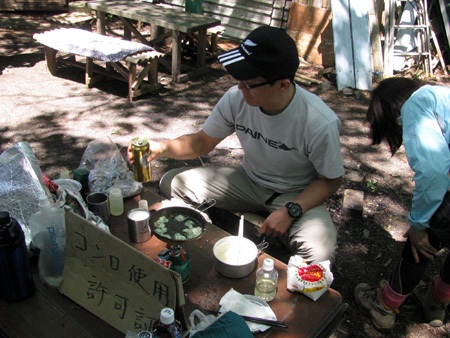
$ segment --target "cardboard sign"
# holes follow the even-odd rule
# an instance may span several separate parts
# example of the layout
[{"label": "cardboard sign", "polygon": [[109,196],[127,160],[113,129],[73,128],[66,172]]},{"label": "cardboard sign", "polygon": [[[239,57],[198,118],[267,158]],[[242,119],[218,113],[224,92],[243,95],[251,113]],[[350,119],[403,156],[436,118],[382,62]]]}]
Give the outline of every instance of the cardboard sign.
[{"label": "cardboard sign", "polygon": [[159,319],[160,310],[165,307],[176,309],[185,303],[181,278],[179,274],[162,266],[150,258],[126,243],[98,228],[80,216],[70,211],[66,211],[66,256],[62,283],[60,289],[62,293],[83,307],[122,332],[146,330],[150,329],[155,320]]}]

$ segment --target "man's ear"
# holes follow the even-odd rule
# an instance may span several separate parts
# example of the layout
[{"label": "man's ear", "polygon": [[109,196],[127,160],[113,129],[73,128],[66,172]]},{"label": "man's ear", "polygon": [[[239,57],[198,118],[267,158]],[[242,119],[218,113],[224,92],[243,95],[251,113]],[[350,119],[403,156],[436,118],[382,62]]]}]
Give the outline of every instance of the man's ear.
[{"label": "man's ear", "polygon": [[282,79],[284,80],[279,80],[278,79],[280,88],[284,89],[288,89],[289,88],[291,83],[293,82],[288,79]]}]

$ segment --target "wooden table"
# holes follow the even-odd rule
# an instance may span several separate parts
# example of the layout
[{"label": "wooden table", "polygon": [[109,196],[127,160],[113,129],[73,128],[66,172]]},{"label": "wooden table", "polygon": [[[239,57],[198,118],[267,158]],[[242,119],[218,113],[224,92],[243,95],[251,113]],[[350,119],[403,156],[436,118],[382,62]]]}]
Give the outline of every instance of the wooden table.
[{"label": "wooden table", "polygon": [[156,42],[160,41],[162,37],[152,37],[153,40],[148,41],[138,30],[135,26],[133,20],[140,22],[149,24],[171,30],[172,40],[172,55],[171,74],[174,82],[179,82],[181,70],[182,34],[191,34],[195,33],[197,36],[197,55],[196,66],[194,70],[191,74],[201,73],[205,71],[207,37],[207,29],[213,27],[220,25],[220,20],[193,13],[189,13],[173,8],[147,2],[137,1],[117,1],[111,0],[107,1],[102,1],[88,2],[87,6],[97,12],[97,29],[99,33],[105,34],[105,15],[112,14],[118,17],[124,23],[124,39],[131,39],[132,32],[142,43],[152,45]]},{"label": "wooden table", "polygon": [[[0,300],[0,338],[2,329],[7,337],[43,337],[47,338],[58,337],[125,337],[122,333],[84,309],[56,290],[43,285],[39,280],[36,261],[32,266],[37,292],[28,299],[17,303],[10,303]],[[278,290],[277,297],[269,304],[279,320],[283,321],[288,325],[288,329],[271,328],[264,333],[258,333],[254,337],[328,337],[339,323],[348,306],[337,291],[330,289],[315,302],[302,295],[289,292],[286,288],[286,265],[275,259],[275,267],[279,273]],[[230,234],[213,225],[208,225],[207,230],[201,238],[195,241],[185,243],[183,247],[191,257],[191,277],[183,286],[186,297],[185,313],[189,314],[195,309],[215,311],[219,309],[219,302],[223,295],[232,288],[242,294],[253,294],[256,268],[249,276],[241,279],[232,279],[221,276],[214,268],[214,259],[212,253],[212,247],[216,241]],[[156,258],[158,252],[165,248],[165,244],[153,236],[149,241],[142,243],[129,243],[126,222],[126,213],[137,206],[140,197],[147,199],[151,208],[163,198],[147,190],[142,194],[126,201],[124,215],[110,218],[110,229],[112,234],[125,241],[152,258]],[[258,267],[267,255],[263,254],[258,259]]]}]

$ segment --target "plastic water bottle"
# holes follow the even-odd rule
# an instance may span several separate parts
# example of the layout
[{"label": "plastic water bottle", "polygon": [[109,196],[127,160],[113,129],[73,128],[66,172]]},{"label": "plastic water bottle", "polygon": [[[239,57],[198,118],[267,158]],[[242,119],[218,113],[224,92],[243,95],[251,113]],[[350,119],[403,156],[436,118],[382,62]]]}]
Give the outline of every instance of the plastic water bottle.
[{"label": "plastic water bottle", "polygon": [[8,301],[19,301],[32,295],[35,291],[35,286],[30,268],[24,233],[20,225],[15,218],[11,217],[8,211],[0,211],[0,298],[4,298]]},{"label": "plastic water bottle", "polygon": [[277,289],[278,272],[274,268],[274,261],[270,258],[266,258],[263,262],[263,266],[257,270],[256,275],[256,283],[254,293],[257,297],[267,302],[268,302],[274,299],[276,295]]},{"label": "plastic water bottle", "polygon": [[45,195],[41,195],[39,201],[39,211],[31,215],[29,222],[33,245],[40,249],[38,266],[41,280],[48,285],[55,287],[59,287],[61,283],[64,265],[64,256],[66,240],[65,229],[65,224],[64,209],[57,207],[51,206],[48,199]]},{"label": "plastic water bottle", "polygon": [[124,210],[124,204],[122,192],[120,188],[118,188],[114,187],[110,189],[109,195],[110,211],[111,215],[115,216],[119,216],[123,214]]},{"label": "plastic water bottle", "polygon": [[170,308],[163,308],[160,313],[160,319],[155,322],[153,326],[153,338],[182,338],[182,331],[181,324],[177,321],[175,319],[174,315],[174,311]]}]

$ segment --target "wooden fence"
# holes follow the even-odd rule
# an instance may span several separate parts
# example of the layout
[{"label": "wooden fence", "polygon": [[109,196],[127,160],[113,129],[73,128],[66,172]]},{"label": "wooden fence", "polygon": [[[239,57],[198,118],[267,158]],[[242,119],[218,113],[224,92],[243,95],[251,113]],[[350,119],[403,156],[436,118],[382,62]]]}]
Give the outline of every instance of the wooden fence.
[{"label": "wooden fence", "polygon": [[[244,39],[250,31],[262,25],[270,25],[272,26],[286,28],[289,16],[289,10],[292,2],[296,2],[322,8],[330,8],[330,0],[202,0],[203,14],[217,19],[221,20],[221,25],[225,27],[224,37],[240,40]],[[185,0],[165,0],[164,2],[175,6],[184,8],[185,4]]]},{"label": "wooden fence", "polygon": [[63,11],[67,9],[67,0],[0,0],[0,11]]}]

